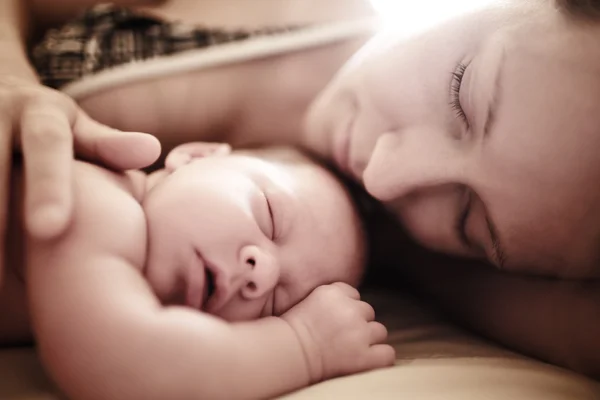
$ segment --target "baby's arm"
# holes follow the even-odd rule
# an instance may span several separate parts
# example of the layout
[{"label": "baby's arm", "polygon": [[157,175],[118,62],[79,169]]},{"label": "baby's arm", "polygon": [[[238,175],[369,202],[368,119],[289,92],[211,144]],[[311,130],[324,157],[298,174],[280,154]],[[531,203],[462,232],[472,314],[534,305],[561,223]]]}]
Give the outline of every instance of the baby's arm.
[{"label": "baby's arm", "polygon": [[53,377],[71,399],[189,399],[193,398],[224,399],[271,397],[309,384],[309,376],[301,346],[292,328],[283,319],[271,318],[249,323],[231,325],[210,316],[182,308],[161,308],[137,271],[125,260],[117,256],[97,254],[44,265],[33,265],[30,275],[35,325],[41,355]]},{"label": "baby's arm", "polygon": [[38,342],[42,357],[53,377],[71,399],[187,399],[196,398],[219,399],[264,398],[276,396],[324,379],[391,365],[394,361],[394,351],[390,346],[382,344],[387,335],[386,328],[375,322],[372,308],[358,299],[358,291],[344,284],[328,285],[320,288],[282,318],[272,317],[245,323],[230,324],[205,314],[178,307],[162,308],[132,265],[120,256],[99,253],[82,256],[50,258],[50,265],[41,265],[45,260],[37,256],[30,267],[31,299]]}]

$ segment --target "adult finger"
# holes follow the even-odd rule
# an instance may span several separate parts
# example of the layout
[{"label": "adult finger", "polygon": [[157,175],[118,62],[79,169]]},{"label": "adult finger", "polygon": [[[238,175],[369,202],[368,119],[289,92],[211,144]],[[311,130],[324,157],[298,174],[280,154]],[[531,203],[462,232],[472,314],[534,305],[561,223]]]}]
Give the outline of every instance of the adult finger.
[{"label": "adult finger", "polygon": [[148,134],[135,132],[126,132],[111,128],[96,121],[90,117],[83,111],[78,109],[73,126],[75,152],[80,156],[88,160],[99,162],[109,167],[120,170],[137,169],[146,167],[153,163],[160,155],[161,150],[159,141],[153,136]]},{"label": "adult finger", "polygon": [[336,287],[342,291],[345,295],[351,298],[356,300],[360,300],[360,295],[359,291],[355,288],[343,282],[336,282],[331,285]]},{"label": "adult finger", "polygon": [[370,344],[384,343],[387,338],[388,334],[387,328],[383,324],[373,321],[368,324],[369,335],[370,337]]},{"label": "adult finger", "polygon": [[59,105],[48,101],[30,102],[24,109],[21,118],[21,129],[20,136],[25,168],[25,220],[28,233],[40,239],[49,239],[62,233],[70,221],[72,210],[72,169],[73,150],[71,124],[65,109]]}]

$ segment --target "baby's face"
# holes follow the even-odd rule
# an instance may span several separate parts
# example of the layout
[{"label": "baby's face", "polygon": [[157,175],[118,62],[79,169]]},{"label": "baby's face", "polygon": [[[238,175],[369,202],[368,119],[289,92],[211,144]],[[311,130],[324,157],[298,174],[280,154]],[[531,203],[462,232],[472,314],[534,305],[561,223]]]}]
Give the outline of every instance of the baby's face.
[{"label": "baby's face", "polygon": [[416,240],[435,250],[486,259],[500,268],[565,277],[600,276],[596,260],[599,254],[600,222],[600,157],[597,152],[600,145],[600,23],[570,21],[553,6],[551,0],[497,1],[497,6],[459,17],[420,34],[409,37],[383,36],[374,40],[348,64],[314,104],[309,115],[306,139],[310,148],[324,157],[335,159],[338,166],[363,183],[369,193],[388,204]]},{"label": "baby's face", "polygon": [[[326,170],[291,150],[269,150],[261,152],[261,158],[249,152],[195,159],[157,181],[149,190],[143,205],[147,216],[149,247],[145,275],[160,300],[167,304],[184,304],[231,321],[246,320],[281,314],[303,299],[317,286],[337,281],[358,285],[364,260],[364,244],[359,221],[350,198],[339,182]],[[282,156],[286,158],[285,162],[276,161]]]}]

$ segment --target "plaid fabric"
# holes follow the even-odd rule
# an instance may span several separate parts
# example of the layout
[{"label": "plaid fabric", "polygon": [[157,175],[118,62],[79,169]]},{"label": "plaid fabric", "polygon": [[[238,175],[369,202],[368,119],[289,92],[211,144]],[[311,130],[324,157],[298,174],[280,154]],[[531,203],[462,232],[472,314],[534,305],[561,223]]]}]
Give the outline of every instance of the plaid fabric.
[{"label": "plaid fabric", "polygon": [[301,27],[268,28],[252,31],[215,29],[199,26],[192,26],[177,22],[168,22],[155,18],[138,14],[129,9],[108,4],[101,4],[90,9],[78,18],[58,29],[50,30],[39,44],[35,45],[30,54],[32,62],[44,84],[54,88],[58,88],[84,77],[115,66],[230,42],[245,40],[257,36],[271,35],[297,29]]}]

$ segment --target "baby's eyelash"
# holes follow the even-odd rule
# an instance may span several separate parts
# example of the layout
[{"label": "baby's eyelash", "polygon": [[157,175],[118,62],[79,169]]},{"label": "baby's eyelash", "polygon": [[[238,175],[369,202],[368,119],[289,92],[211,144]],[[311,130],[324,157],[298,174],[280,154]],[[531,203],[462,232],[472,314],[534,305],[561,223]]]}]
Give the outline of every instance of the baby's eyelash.
[{"label": "baby's eyelash", "polygon": [[460,119],[462,119],[467,125],[469,125],[467,117],[461,105],[460,100],[460,90],[467,66],[467,64],[459,63],[456,69],[452,74],[451,91],[451,99],[450,104],[452,108]]},{"label": "baby's eyelash", "polygon": [[271,240],[275,240],[277,236],[276,233],[276,227],[275,222],[274,215],[269,197],[265,194],[265,197],[271,222],[271,230],[272,234],[271,236]]}]

